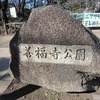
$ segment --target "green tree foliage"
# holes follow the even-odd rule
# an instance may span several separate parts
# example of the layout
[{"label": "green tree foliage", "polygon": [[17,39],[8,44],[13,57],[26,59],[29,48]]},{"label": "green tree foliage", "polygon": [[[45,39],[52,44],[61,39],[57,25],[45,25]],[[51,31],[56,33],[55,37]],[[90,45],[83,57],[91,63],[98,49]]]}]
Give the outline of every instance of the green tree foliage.
[{"label": "green tree foliage", "polygon": [[88,7],[90,10],[94,10],[95,6],[95,0],[88,0],[87,4],[88,2]]}]

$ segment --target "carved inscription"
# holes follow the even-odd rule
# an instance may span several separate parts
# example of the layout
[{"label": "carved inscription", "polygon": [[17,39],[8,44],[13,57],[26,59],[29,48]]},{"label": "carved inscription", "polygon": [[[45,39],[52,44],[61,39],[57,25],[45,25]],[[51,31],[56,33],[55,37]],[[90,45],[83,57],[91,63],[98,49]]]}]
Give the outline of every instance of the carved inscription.
[{"label": "carved inscription", "polygon": [[19,53],[20,57],[20,60],[23,61],[29,61],[43,63],[54,63],[58,64],[56,63],[61,64],[59,63],[66,64],[70,64],[85,65],[89,65],[92,61],[93,55],[93,51],[91,47],[92,46],[80,45],[74,45],[70,46],[62,45],[58,45],[42,44],[21,44],[19,45],[20,55]]}]

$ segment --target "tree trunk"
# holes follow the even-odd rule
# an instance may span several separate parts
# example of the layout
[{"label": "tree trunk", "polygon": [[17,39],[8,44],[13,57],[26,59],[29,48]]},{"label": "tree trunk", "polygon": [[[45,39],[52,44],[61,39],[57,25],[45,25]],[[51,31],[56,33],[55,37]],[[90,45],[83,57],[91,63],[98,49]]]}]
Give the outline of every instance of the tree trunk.
[{"label": "tree trunk", "polygon": [[19,0],[19,11],[20,13],[21,5],[21,1]]},{"label": "tree trunk", "polygon": [[56,4],[61,5],[67,1],[65,0],[47,0],[47,3],[48,5],[58,3]]},{"label": "tree trunk", "polygon": [[49,5],[57,3],[57,0],[47,0],[47,5]]},{"label": "tree trunk", "polygon": [[24,10],[25,4],[25,0],[22,0],[20,12],[24,17]]},{"label": "tree trunk", "polygon": [[4,0],[2,3],[2,6],[3,18],[6,24],[8,21],[7,14],[6,13],[8,6],[8,0]]},{"label": "tree trunk", "polygon": [[34,0],[34,8],[36,8],[36,0]]}]

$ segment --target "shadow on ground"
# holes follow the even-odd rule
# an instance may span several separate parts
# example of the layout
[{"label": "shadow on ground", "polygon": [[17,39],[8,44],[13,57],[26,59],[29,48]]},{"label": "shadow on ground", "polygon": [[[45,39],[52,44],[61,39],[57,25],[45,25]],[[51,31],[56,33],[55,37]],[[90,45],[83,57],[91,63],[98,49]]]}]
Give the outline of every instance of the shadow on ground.
[{"label": "shadow on ground", "polygon": [[25,84],[14,79],[10,85],[6,90],[2,96],[1,94],[1,98],[0,100],[94,100],[92,96],[92,95],[91,91],[90,93],[62,93],[64,92],[60,93],[56,92],[55,91],[44,88],[34,85]]},{"label": "shadow on ground", "polygon": [[10,59],[8,58],[0,58],[0,72],[8,69],[9,65],[9,63]]},{"label": "shadow on ground", "polygon": [[7,94],[3,94],[1,97],[1,100],[17,100],[22,97],[30,93],[35,91],[36,90],[40,88],[39,86],[31,85],[26,85],[26,86],[12,92]]}]

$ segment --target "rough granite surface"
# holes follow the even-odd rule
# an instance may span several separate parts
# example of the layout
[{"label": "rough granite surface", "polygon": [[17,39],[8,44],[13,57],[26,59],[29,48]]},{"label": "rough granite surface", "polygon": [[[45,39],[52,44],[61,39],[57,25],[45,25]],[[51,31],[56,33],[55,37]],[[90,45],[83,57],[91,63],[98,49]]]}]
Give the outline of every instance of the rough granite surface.
[{"label": "rough granite surface", "polygon": [[[12,57],[10,67],[15,78],[23,82],[23,83],[27,83],[45,87],[56,91],[59,92],[77,92],[92,91],[97,90],[100,84],[100,46],[98,43],[99,39],[98,39],[88,30],[81,24],[81,22],[73,18],[67,13],[59,7],[56,5],[51,5],[44,8],[39,8],[33,9],[28,20],[23,24],[20,30],[16,33],[14,37],[11,41],[10,44],[10,48]],[[65,45],[69,46],[74,45],[87,45],[92,47],[93,51],[93,57],[92,61],[90,65],[81,65],[61,64],[43,63],[39,63],[28,61],[29,62],[20,61],[19,56],[19,45],[21,44],[42,44]]]}]

